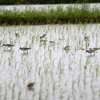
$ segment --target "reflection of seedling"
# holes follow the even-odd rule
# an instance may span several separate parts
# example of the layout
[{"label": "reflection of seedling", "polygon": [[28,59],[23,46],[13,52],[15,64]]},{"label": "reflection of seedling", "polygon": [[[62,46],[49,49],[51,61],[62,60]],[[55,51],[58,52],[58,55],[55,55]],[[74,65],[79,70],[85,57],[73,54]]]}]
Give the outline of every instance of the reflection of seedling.
[{"label": "reflection of seedling", "polygon": [[2,43],[2,42],[0,39],[0,47]]},{"label": "reflection of seedling", "polygon": [[47,40],[40,40],[40,43],[44,45],[45,47],[46,45]]},{"label": "reflection of seedling", "polygon": [[33,36],[32,39],[32,43],[33,43],[35,36]]},{"label": "reflection of seedling", "polygon": [[46,43],[48,41],[46,40],[40,40],[40,42]]},{"label": "reflection of seedling", "polygon": [[86,49],[89,45],[89,36],[85,36],[84,39],[86,43]]},{"label": "reflection of seedling", "polygon": [[84,70],[85,69],[88,67],[84,66]]},{"label": "reflection of seedling", "polygon": [[95,69],[96,71],[96,78],[97,78],[99,70],[99,68],[97,64]]}]

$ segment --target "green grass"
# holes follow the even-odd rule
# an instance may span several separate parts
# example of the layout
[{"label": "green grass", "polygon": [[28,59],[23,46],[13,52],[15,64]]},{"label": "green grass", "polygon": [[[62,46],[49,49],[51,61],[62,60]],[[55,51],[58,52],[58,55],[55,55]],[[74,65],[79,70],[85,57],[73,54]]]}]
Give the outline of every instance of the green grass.
[{"label": "green grass", "polygon": [[4,10],[0,11],[0,25],[15,25],[32,24],[30,25],[37,24],[57,24],[72,23],[97,23],[95,22],[99,23],[100,21],[100,10],[98,9],[94,9],[90,10],[86,7],[83,7],[79,9],[80,8],[69,8],[65,10],[63,8],[59,7],[56,9],[52,9],[48,11],[46,10],[40,10],[42,11],[35,10],[31,10],[19,11],[15,10],[15,11]]}]

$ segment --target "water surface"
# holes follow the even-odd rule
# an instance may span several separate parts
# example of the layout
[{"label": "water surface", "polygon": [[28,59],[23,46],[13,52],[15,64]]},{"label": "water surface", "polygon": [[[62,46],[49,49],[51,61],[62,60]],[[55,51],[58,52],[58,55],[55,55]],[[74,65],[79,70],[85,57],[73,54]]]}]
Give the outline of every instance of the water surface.
[{"label": "water surface", "polygon": [[[90,55],[91,54],[86,53],[86,49],[92,48],[95,47],[100,47],[100,24],[96,24],[76,25],[69,24],[67,25],[51,25],[29,26],[7,26],[0,27],[0,82],[0,100],[55,100],[99,100],[100,98],[100,50],[97,50],[94,54]],[[31,82],[35,82],[34,89],[32,90],[28,90],[27,88],[27,84]],[[15,45],[14,47],[10,49],[2,46],[3,43],[10,43]],[[18,49],[21,47],[31,47],[31,49],[28,53],[22,51]],[[64,47],[69,44],[70,48],[65,50],[64,51]],[[41,39],[39,37],[46,33],[46,37],[45,37]],[[19,34],[17,35],[17,37],[15,33]]]},{"label": "water surface", "polygon": [[86,6],[90,8],[91,9],[97,8],[100,9],[100,4],[98,3],[99,4],[95,3],[91,3],[93,4],[84,4],[86,5],[82,4],[56,4],[52,5],[54,4],[50,5],[51,4],[45,5],[11,5],[7,6],[9,5],[1,6],[0,5],[0,10],[4,10],[2,9],[9,10],[20,10],[18,11],[27,10],[33,9],[38,10],[44,10],[42,9],[46,10],[49,10],[53,8],[54,9],[55,9],[60,6],[61,7],[64,9],[67,9],[69,7],[74,7],[72,8],[76,7],[80,8],[84,6]]}]

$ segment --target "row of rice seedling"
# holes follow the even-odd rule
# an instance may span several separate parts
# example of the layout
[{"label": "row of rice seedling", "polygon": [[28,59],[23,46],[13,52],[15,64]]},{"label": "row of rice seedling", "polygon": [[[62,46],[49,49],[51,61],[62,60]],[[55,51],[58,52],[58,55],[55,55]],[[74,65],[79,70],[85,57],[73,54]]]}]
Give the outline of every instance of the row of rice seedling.
[{"label": "row of rice seedling", "polygon": [[57,7],[56,9],[44,10],[39,11],[37,10],[30,10],[20,11],[14,10],[16,11],[10,10],[1,10],[0,13],[0,24],[3,25],[16,25],[29,24],[27,25],[32,24],[32,25],[35,24],[56,24],[71,23],[99,23],[100,21],[100,10],[96,8],[91,10],[90,11],[88,7],[83,6],[82,8],[75,7],[75,8],[70,7],[66,9],[60,8],[62,7]]}]

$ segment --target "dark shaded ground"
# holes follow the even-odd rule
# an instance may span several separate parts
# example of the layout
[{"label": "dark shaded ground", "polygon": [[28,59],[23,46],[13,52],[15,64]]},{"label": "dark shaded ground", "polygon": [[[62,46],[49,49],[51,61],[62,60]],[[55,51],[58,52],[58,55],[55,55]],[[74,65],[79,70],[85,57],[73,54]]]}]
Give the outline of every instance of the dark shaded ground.
[{"label": "dark shaded ground", "polygon": [[0,5],[9,5],[13,4],[11,5],[16,4],[62,4],[75,3],[100,3],[100,0],[0,0]]}]

